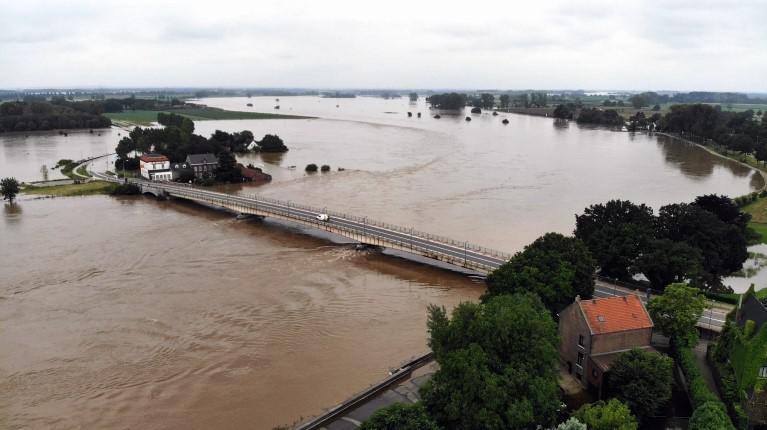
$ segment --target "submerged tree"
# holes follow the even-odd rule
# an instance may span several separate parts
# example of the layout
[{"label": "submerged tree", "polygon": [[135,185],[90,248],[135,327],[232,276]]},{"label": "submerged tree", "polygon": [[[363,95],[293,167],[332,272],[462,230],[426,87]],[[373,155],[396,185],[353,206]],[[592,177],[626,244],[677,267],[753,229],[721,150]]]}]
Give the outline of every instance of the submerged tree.
[{"label": "submerged tree", "polygon": [[3,200],[8,200],[12,205],[16,196],[20,191],[18,182],[15,178],[11,177],[6,177],[0,181],[0,192],[3,196]]}]

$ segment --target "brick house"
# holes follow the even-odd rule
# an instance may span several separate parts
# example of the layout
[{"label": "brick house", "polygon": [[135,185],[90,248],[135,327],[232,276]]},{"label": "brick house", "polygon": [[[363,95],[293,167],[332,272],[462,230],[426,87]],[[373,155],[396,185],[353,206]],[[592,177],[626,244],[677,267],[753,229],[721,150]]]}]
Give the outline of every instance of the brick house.
[{"label": "brick house", "polygon": [[620,354],[633,348],[652,349],[650,345],[652,336],[653,323],[647,311],[638,296],[632,294],[627,296],[582,300],[577,296],[575,301],[560,313],[559,328],[560,345],[559,349],[560,361],[564,369],[575,376],[584,387],[601,398],[603,386],[612,364]]}]

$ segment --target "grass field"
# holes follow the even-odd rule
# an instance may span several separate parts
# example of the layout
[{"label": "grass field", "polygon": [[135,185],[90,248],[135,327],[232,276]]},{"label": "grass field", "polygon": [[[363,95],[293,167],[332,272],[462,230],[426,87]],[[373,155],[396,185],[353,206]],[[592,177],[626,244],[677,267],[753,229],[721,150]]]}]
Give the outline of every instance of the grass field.
[{"label": "grass field", "polygon": [[118,185],[113,183],[101,181],[86,182],[88,183],[36,187],[32,186],[26,186],[22,188],[22,193],[27,194],[44,195],[60,197],[81,196],[100,194],[108,194]]},{"label": "grass field", "polygon": [[84,165],[80,167],[75,171],[78,175],[86,177],[91,177],[90,173],[87,170],[86,165]]},{"label": "grass field", "polygon": [[[167,113],[170,112],[185,116],[194,121],[215,120],[267,119],[303,119],[312,117],[252,112],[230,111],[212,108],[186,108],[184,109],[174,109],[170,111],[162,111]],[[127,123],[136,125],[149,126],[157,122],[157,116],[160,111],[140,110],[115,113],[105,113],[104,115],[116,122],[123,123]]]},{"label": "grass field", "polygon": [[742,208],[743,212],[749,213],[752,217],[749,227],[758,233],[761,237],[760,243],[767,243],[767,198],[759,198],[754,202],[747,205]]}]

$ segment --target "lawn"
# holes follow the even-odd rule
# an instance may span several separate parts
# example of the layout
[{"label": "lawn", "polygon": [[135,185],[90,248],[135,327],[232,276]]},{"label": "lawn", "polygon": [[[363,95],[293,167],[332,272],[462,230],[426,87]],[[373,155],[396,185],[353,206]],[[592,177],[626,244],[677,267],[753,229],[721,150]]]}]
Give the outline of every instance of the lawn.
[{"label": "lawn", "polygon": [[91,177],[90,173],[87,170],[87,166],[85,165],[83,165],[77,169],[76,170],[75,172],[79,175],[85,177]]},{"label": "lawn", "polygon": [[750,214],[752,218],[749,226],[761,236],[760,243],[767,243],[767,198],[758,198],[757,200],[743,207],[742,211]]},{"label": "lawn", "polygon": [[25,194],[30,194],[54,196],[59,197],[82,196],[98,194],[109,194],[118,184],[101,181],[92,181],[88,183],[34,187],[36,186],[24,186],[21,191]]}]

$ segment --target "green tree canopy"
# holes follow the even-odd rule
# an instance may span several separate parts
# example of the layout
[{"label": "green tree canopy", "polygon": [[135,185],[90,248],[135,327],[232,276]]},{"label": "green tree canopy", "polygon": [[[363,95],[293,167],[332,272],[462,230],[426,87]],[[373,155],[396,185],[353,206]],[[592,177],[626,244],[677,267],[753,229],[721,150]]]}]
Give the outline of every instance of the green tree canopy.
[{"label": "green tree canopy", "polygon": [[657,237],[685,243],[700,250],[703,257],[702,266],[707,278],[706,282],[710,288],[720,287],[722,277],[740,269],[748,256],[747,249],[747,242],[744,229],[735,223],[729,224],[721,220],[719,216],[725,216],[723,212],[715,213],[705,209],[697,204],[672,204],[661,207],[656,221]]},{"label": "green tree canopy", "polygon": [[655,296],[648,305],[648,310],[656,326],[664,335],[669,337],[675,345],[683,347],[692,347],[697,343],[698,337],[696,325],[705,308],[705,299],[698,289],[690,287],[685,284],[677,283],[668,286],[663,295]]},{"label": "green tree canopy", "polygon": [[638,426],[637,421],[626,404],[616,399],[610,399],[609,402],[600,401],[590,404],[585,404],[573,414],[573,417],[586,424],[589,430],[637,430]]},{"label": "green tree canopy", "polygon": [[699,278],[702,271],[702,256],[699,250],[683,242],[676,242],[666,239],[658,239],[650,241],[649,251],[639,256],[636,260],[632,271],[642,273],[650,282],[654,289],[663,291],[667,285],[677,282],[682,282],[689,279],[695,281]]},{"label": "green tree canopy", "polygon": [[654,352],[649,352],[638,349],[633,349],[620,355],[613,364],[610,370],[609,384],[612,392],[616,398],[626,403],[632,411],[641,421],[659,412],[661,407],[665,405],[671,398],[673,361],[668,357]]},{"label": "green tree canopy", "polygon": [[566,421],[559,424],[556,428],[556,430],[588,430],[587,425],[583,423],[576,418],[572,417]]},{"label": "green tree canopy", "polygon": [[596,260],[602,274],[619,279],[630,279],[631,269],[637,257],[646,251],[653,236],[654,221],[652,209],[644,204],[637,205],[629,201],[611,200],[604,204],[592,205],[585,209],[583,214],[576,216],[576,223],[575,236],[584,242]]},{"label": "green tree canopy", "polygon": [[695,409],[690,420],[688,430],[734,430],[734,426],[727,415],[720,402],[709,401]]},{"label": "green tree canopy", "polygon": [[409,404],[396,403],[392,405],[378,410],[359,427],[360,430],[439,430],[436,422],[429,416],[421,403]]},{"label": "green tree canopy", "polygon": [[242,177],[240,168],[237,165],[236,157],[229,151],[225,151],[218,155],[218,166],[215,171],[216,180],[224,182],[232,182],[230,183],[242,182]]},{"label": "green tree canopy", "polygon": [[571,303],[577,294],[584,298],[591,298],[594,290],[593,272],[596,264],[582,240],[571,237],[566,237],[558,233],[547,233],[513,256],[510,260],[488,275],[487,280],[487,291],[483,297],[483,301],[497,295],[528,291],[538,294],[547,308],[555,314]]},{"label": "green tree canopy", "polygon": [[453,93],[445,93],[443,94],[435,94],[427,98],[427,102],[434,108],[438,109],[457,110],[466,107],[467,97],[465,94]]},{"label": "green tree canopy", "polygon": [[12,205],[16,196],[20,191],[18,182],[15,178],[11,177],[6,177],[0,181],[0,192],[3,196],[3,200],[8,200]]},{"label": "green tree canopy", "polygon": [[454,311],[451,319],[443,308],[431,306],[428,324],[430,335],[429,343],[441,367],[421,391],[425,406],[437,423],[446,428],[475,429],[525,429],[537,424],[553,425],[559,405],[559,391],[557,383],[557,340],[556,325],[538,297],[530,293],[495,296],[484,304],[462,303]]},{"label": "green tree canopy", "polygon": [[266,134],[262,139],[262,140],[257,142],[259,147],[260,151],[265,152],[284,152],[288,151],[288,148],[280,137],[276,135]]},{"label": "green tree canopy", "polygon": [[502,94],[499,99],[500,105],[502,108],[506,108],[509,107],[510,103],[510,95],[508,94]]}]

